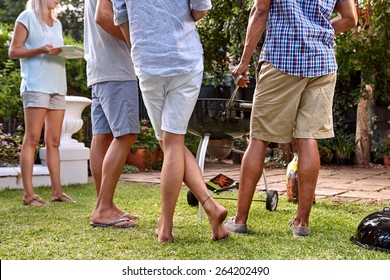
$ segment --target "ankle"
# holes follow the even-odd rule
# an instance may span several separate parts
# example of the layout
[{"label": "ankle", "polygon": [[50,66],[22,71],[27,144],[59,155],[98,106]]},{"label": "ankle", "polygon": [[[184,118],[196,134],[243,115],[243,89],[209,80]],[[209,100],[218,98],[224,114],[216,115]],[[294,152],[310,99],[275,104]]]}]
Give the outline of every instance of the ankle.
[{"label": "ankle", "polygon": [[246,224],[247,222],[247,218],[245,217],[243,217],[236,215],[235,220],[234,219],[235,224]]},{"label": "ankle", "polygon": [[202,207],[204,207],[204,204],[208,201],[213,198],[210,194],[208,197],[204,199],[201,203]]}]

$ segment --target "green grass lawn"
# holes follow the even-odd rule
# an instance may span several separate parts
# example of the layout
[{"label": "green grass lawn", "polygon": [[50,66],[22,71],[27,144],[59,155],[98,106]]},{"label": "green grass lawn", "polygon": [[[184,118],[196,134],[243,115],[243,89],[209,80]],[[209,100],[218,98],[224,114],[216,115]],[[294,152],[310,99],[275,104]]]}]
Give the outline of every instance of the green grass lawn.
[{"label": "green grass lawn", "polygon": [[[390,254],[364,249],[353,244],[349,239],[354,233],[360,221],[369,214],[383,209],[384,204],[373,204],[351,203],[343,205],[337,205],[328,200],[319,199],[312,210],[311,219],[312,237],[303,240],[292,237],[287,225],[288,220],[294,216],[296,205],[287,202],[285,196],[281,196],[276,212],[267,211],[263,202],[253,202],[248,226],[250,231],[248,235],[232,235],[226,240],[215,242],[210,239],[211,231],[206,218],[200,219],[197,207],[189,207],[186,199],[187,189],[183,188],[176,208],[174,233],[175,241],[169,244],[159,244],[154,235],[160,208],[160,194],[158,186],[150,186],[120,183],[117,188],[115,199],[116,204],[124,210],[141,215],[138,227],[128,229],[96,228],[90,227],[90,216],[95,204],[95,192],[93,184],[67,186],[63,190],[78,202],[74,203],[57,203],[47,207],[29,207],[21,205],[22,190],[7,190],[0,192],[0,259],[5,260],[169,260],[344,260],[390,260]],[[236,200],[219,200],[229,211],[229,217],[235,214]],[[36,188],[37,194],[48,200],[50,196],[50,188]],[[237,193],[227,192],[219,196],[237,197]],[[264,195],[257,194],[256,199]]]}]

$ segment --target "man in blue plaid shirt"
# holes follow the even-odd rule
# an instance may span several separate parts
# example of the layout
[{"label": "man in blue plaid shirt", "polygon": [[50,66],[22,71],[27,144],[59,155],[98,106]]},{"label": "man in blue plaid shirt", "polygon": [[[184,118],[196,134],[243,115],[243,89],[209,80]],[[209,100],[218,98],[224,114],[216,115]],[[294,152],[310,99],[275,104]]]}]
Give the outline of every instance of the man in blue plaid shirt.
[{"label": "man in blue plaid shirt", "polygon": [[[266,148],[269,142],[288,143],[294,138],[298,147],[298,188],[299,200],[296,216],[289,224],[294,237],[305,237],[310,235],[309,217],[320,167],[317,139],[334,137],[332,114],[332,106],[337,67],[334,49],[334,35],[350,29],[357,24],[357,15],[353,0],[255,0],[250,14],[244,50],[239,64],[232,73],[239,86],[246,87],[249,80],[247,73],[251,57],[265,29],[266,37],[261,51],[252,111],[251,122],[250,143],[243,159],[241,170],[237,214],[224,223],[229,230],[238,233],[247,233],[247,220],[255,189],[263,170]],[[337,17],[331,19],[333,12],[337,13]]]}]

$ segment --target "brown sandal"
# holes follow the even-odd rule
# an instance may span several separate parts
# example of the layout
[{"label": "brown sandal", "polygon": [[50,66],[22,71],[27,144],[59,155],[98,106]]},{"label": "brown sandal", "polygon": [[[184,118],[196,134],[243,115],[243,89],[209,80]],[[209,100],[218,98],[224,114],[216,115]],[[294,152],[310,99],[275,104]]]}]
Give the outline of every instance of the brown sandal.
[{"label": "brown sandal", "polygon": [[64,193],[63,193],[59,196],[52,196],[51,202],[76,202],[73,199],[66,194]]},{"label": "brown sandal", "polygon": [[48,206],[49,204],[47,202],[37,195],[34,195],[32,199],[28,201],[24,199],[23,198],[23,203],[24,205],[33,206]]}]

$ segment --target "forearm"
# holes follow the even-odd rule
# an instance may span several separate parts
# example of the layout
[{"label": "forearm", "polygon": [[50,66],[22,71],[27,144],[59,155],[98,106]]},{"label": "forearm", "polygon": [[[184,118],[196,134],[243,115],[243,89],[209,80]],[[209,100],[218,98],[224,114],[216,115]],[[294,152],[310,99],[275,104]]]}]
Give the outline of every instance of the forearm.
[{"label": "forearm", "polygon": [[243,53],[241,59],[241,63],[249,64],[249,63],[259,41],[266,27],[267,19],[268,21],[268,16],[269,6],[265,6],[261,7],[255,4],[252,8],[249,19],[246,34],[245,44]]},{"label": "forearm", "polygon": [[46,53],[45,52],[45,51],[42,47],[33,49],[26,49],[22,47],[16,47],[10,46],[8,53],[8,54],[11,59],[15,59],[26,58],[35,56]]},{"label": "forearm", "polygon": [[95,14],[95,19],[98,25],[105,31],[112,36],[120,40],[125,41],[126,41],[124,36],[119,26],[115,26],[114,23],[113,19],[114,15],[112,5],[110,1],[108,0],[98,0],[97,6]]},{"label": "forearm", "polygon": [[358,18],[356,8],[353,0],[346,0],[341,2],[336,5],[334,10],[338,15],[337,17],[331,20],[331,24],[333,27],[336,35],[340,33],[348,30],[356,26]]}]

